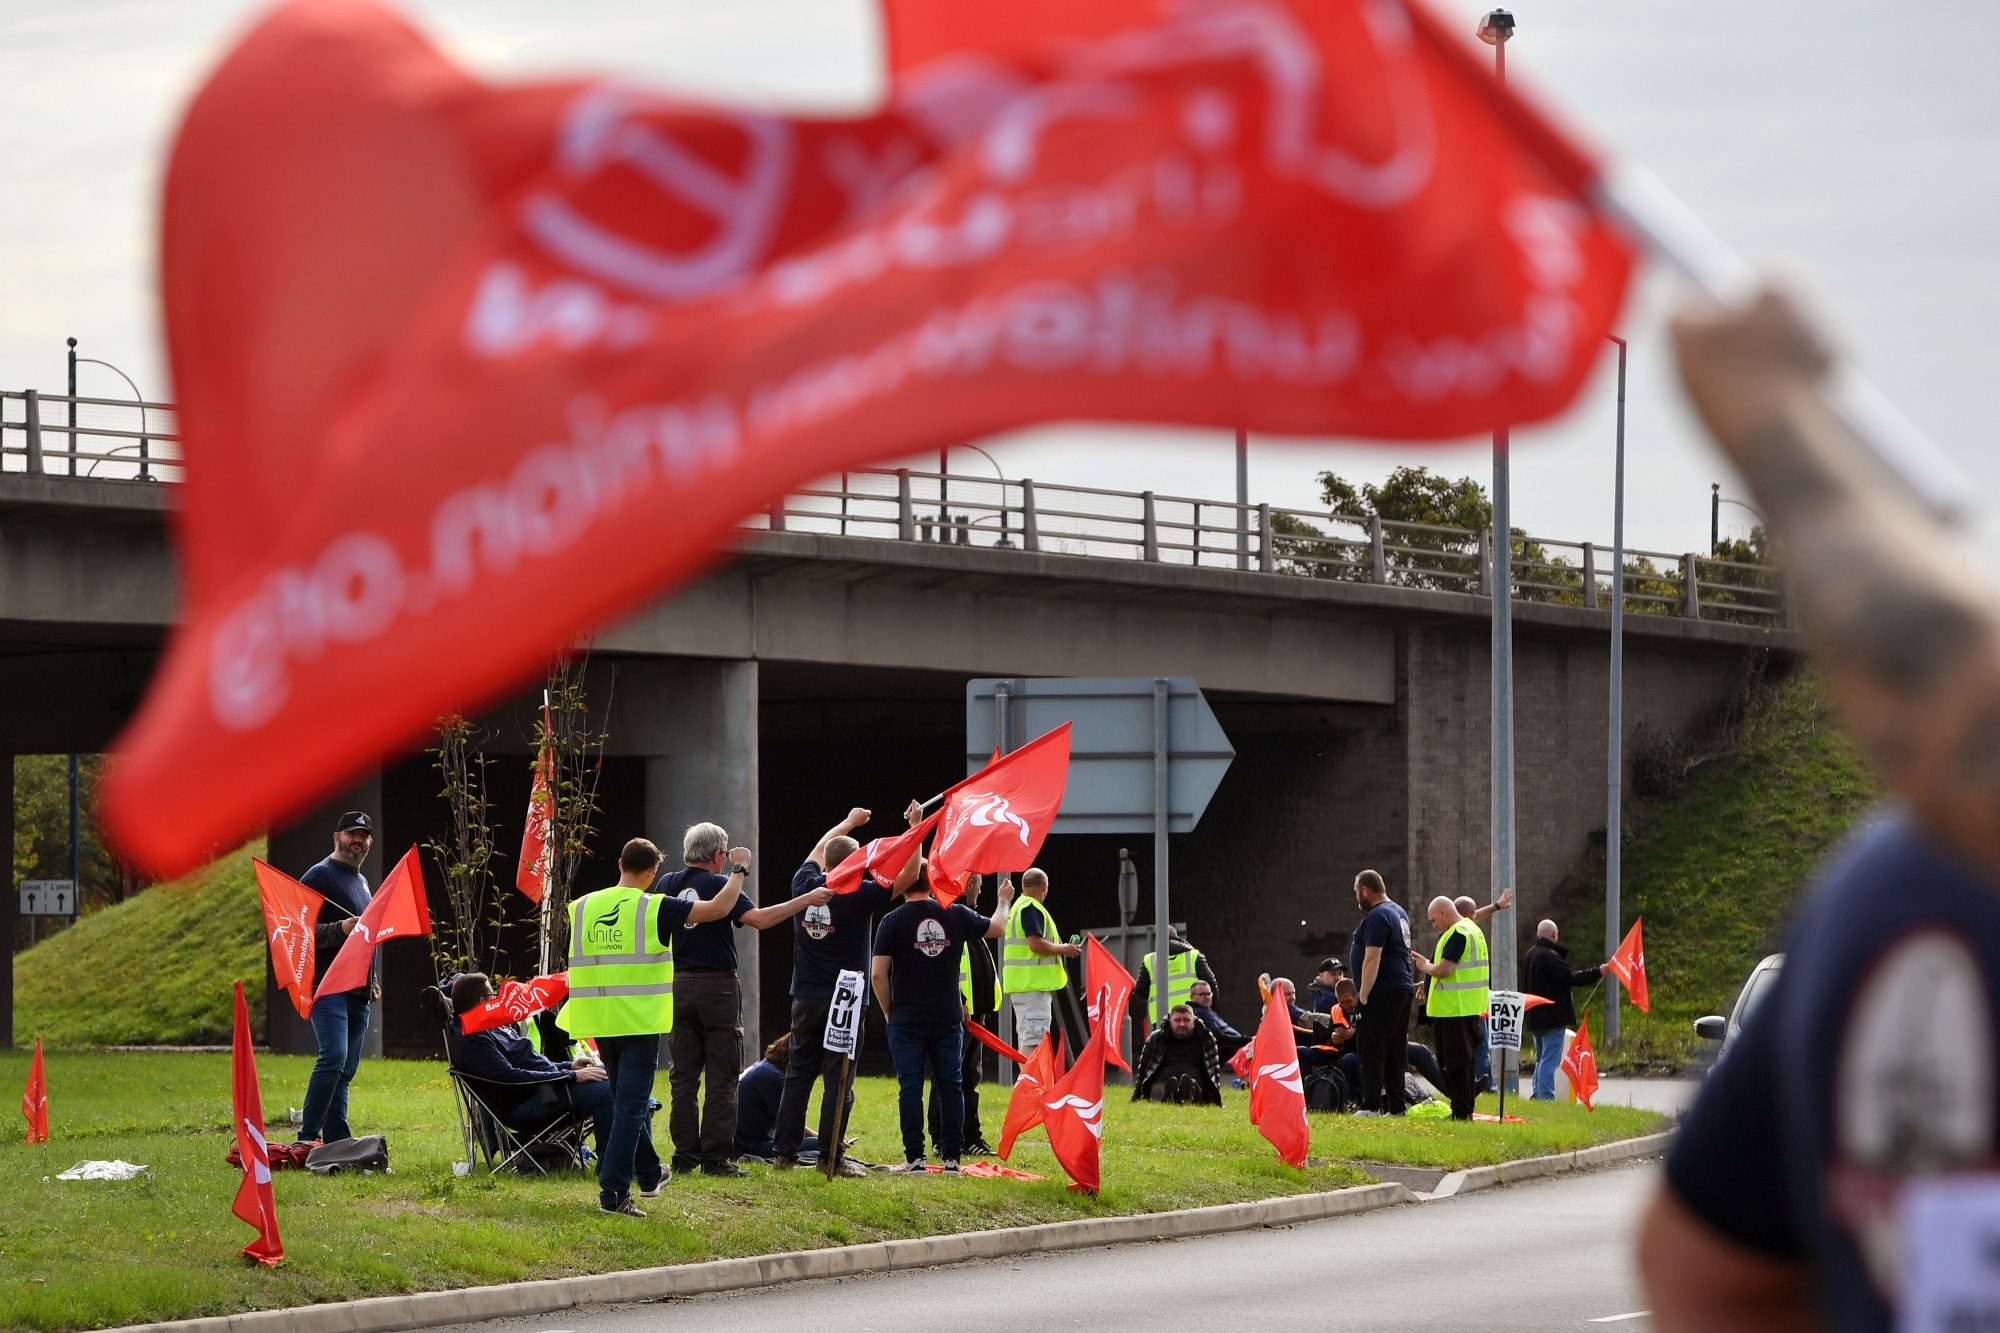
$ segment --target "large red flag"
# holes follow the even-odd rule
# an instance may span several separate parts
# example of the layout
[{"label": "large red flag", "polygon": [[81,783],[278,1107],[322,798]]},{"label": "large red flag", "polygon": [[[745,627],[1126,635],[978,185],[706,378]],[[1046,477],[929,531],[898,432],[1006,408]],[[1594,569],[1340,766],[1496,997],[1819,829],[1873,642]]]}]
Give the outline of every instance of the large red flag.
[{"label": "large red flag", "polygon": [[1643,917],[1637,919],[1606,966],[1624,984],[1633,1003],[1643,1012],[1649,1013],[1648,988],[1642,933]]},{"label": "large red flag", "polygon": [[325,898],[295,879],[258,858],[252,858],[266,930],[273,973],[301,1018],[309,1018],[316,960],[315,928]]},{"label": "large red flag", "polygon": [[1099,1193],[1100,1179],[1106,1031],[1102,1023],[1092,1026],[1091,1035],[1070,1071],[1050,1086],[1042,1098],[1043,1120],[1055,1158],[1078,1188],[1094,1194]]},{"label": "large red flag", "polygon": [[[1088,1020],[1094,1026],[1101,1022],[1106,1026],[1108,1034],[1120,1031],[1136,981],[1118,959],[1093,935],[1087,935],[1084,956],[1084,982],[1086,994],[1091,997],[1088,1003]],[[1131,1068],[1121,1050],[1119,1042],[1106,1036],[1105,1059],[1130,1073]]]},{"label": "large red flag", "polygon": [[1012,1147],[1018,1135],[1043,1122],[1043,1096],[1061,1075],[1060,1034],[1050,1034],[1021,1065],[1008,1105],[996,1154],[1004,1160],[1010,1157]]},{"label": "large red flag", "polygon": [[1593,1098],[1599,1087],[1599,1081],[1593,1049],[1589,1039],[1586,1015],[1579,1019],[1579,1024],[1568,1051],[1562,1059],[1561,1067],[1569,1079],[1572,1088],[1588,1110],[1594,1111]]},{"label": "large red flag", "polygon": [[516,888],[539,906],[546,894],[552,872],[554,849],[549,839],[554,818],[553,785],[553,756],[549,723],[549,709],[545,706],[543,712],[543,740],[538,750],[516,876]]},{"label": "large red flag", "polygon": [[49,1137],[46,1078],[41,1037],[37,1037],[22,1101],[23,1114],[27,1121],[26,1143],[30,1145],[46,1143]]},{"label": "large red flag", "polygon": [[939,832],[929,857],[944,878],[963,884],[965,874],[1023,871],[1032,866],[1051,827],[1065,791],[1070,755],[1070,723],[1065,724],[1001,757],[949,789],[941,806]]},{"label": "large red flag", "polygon": [[559,1006],[568,995],[567,976],[566,972],[532,978],[529,982],[510,980],[504,982],[497,997],[474,1007],[460,1017],[461,1030],[469,1034],[517,1023],[534,1014]]},{"label": "large red flag", "polygon": [[430,935],[432,929],[417,848],[413,845],[377,890],[315,991],[315,998],[368,986],[372,960],[379,944],[389,938]]},{"label": "large red flag", "polygon": [[888,886],[901,874],[910,858],[918,853],[925,838],[938,823],[939,813],[935,812],[919,824],[900,834],[872,840],[851,853],[828,873],[824,884],[838,894],[858,891],[865,874]]},{"label": "large red flag", "polygon": [[1273,1145],[1282,1161],[1293,1167],[1304,1167],[1311,1140],[1296,1043],[1289,1008],[1282,995],[1273,995],[1270,1000],[1253,1042],[1253,1073],[1250,1079],[1249,1119]]},{"label": "large red flag", "polygon": [[277,1222],[268,1147],[243,982],[237,980],[234,991],[234,1019],[232,1073],[232,1104],[236,1145],[244,1174],[233,1204],[233,1213],[260,1232],[258,1237],[238,1252],[268,1266],[276,1266],[285,1258]]},{"label": "large red flag", "polygon": [[[551,651],[700,572],[748,514],[825,473],[1039,422],[1074,418],[1248,428],[1270,436],[1450,439],[1549,418],[1570,403],[1597,359],[1628,287],[1632,250],[1592,202],[1597,167],[1412,0],[1276,0],[1216,6],[1084,6],[1100,19],[1075,41],[1062,4],[975,6],[929,0],[929,12],[1005,10],[1010,42],[999,54],[904,69],[879,113],[825,120],[698,104],[596,78],[495,87],[472,78],[394,13],[360,0],[293,0],[255,25],[191,101],[164,172],[161,297],[187,464],[175,515],[183,618],[104,788],[103,812],[121,850],[154,873],[179,873],[252,828],[303,807],[452,708],[474,708],[530,678]],[[297,498],[359,486],[372,496],[366,512]]]}]

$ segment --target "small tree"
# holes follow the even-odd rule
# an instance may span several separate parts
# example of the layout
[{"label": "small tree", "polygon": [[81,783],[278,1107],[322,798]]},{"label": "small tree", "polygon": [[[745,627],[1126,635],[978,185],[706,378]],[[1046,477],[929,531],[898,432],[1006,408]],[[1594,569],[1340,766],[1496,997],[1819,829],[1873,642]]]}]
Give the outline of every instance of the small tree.
[{"label": "small tree", "polygon": [[[536,723],[536,756],[546,748],[550,756],[552,809],[547,837],[550,850],[550,879],[542,905],[542,971],[550,971],[567,952],[567,908],[578,872],[596,834],[597,796],[608,729],[592,729],[585,678],[590,656],[587,646],[578,656],[556,660],[550,667],[546,683],[544,714]],[[608,715],[615,682],[615,666],[605,671],[604,715]]]},{"label": "small tree", "polygon": [[432,938],[432,951],[441,976],[455,971],[496,970],[503,908],[493,886],[491,864],[497,856],[485,775],[490,761],[482,749],[494,733],[482,733],[462,716],[454,715],[440,719],[436,726],[436,743],[428,750],[442,781],[441,793],[452,814],[450,836],[424,843],[440,865],[453,917],[450,935]]}]

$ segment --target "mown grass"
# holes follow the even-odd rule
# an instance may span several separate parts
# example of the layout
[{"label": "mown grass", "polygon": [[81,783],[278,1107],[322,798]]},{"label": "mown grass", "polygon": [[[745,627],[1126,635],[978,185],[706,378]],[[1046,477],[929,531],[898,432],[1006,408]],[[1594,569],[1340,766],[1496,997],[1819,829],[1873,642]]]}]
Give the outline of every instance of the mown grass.
[{"label": "mown grass", "polygon": [[[640,1221],[601,1217],[589,1179],[454,1178],[450,1164],[462,1154],[443,1068],[434,1062],[366,1063],[352,1094],[356,1128],[389,1136],[394,1170],[387,1176],[321,1178],[284,1171],[274,1181],[288,1261],[278,1270],[257,1269],[234,1255],[251,1233],[228,1212],[240,1176],[226,1164],[230,1060],[221,1054],[54,1053],[47,1057],[52,1143],[31,1148],[15,1140],[0,1151],[0,1327],[63,1330],[765,1253],[1072,1218],[1170,1209],[1339,1188],[1367,1179],[1339,1158],[1457,1167],[1573,1148],[1654,1130],[1660,1117],[1616,1107],[1599,1111],[1512,1102],[1531,1122],[1508,1126],[1314,1117],[1313,1165],[1287,1169],[1247,1122],[1244,1093],[1231,1093],[1223,1110],[1131,1105],[1117,1087],[1107,1089],[1103,1195],[1070,1194],[1039,1130],[1023,1138],[1012,1164],[1049,1177],[1041,1182],[885,1177],[828,1183],[816,1173],[756,1170],[748,1180],[677,1180]],[[899,1157],[892,1083],[861,1080],[854,1121],[861,1158],[887,1161]],[[274,1122],[301,1099],[310,1059],[267,1056],[258,1062],[265,1107]],[[151,1174],[128,1183],[62,1183],[52,1177],[81,1158],[118,1158],[148,1164]],[[25,1080],[25,1054],[0,1055],[0,1104]],[[1005,1101],[989,1089],[984,1113],[994,1134]]]}]

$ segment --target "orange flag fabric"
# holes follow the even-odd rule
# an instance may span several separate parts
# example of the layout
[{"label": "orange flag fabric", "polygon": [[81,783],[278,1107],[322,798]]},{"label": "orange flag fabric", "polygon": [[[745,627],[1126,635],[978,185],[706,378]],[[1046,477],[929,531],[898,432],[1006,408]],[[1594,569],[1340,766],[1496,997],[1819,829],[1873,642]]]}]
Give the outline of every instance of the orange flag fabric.
[{"label": "orange flag fabric", "polygon": [[259,1236],[237,1252],[267,1266],[277,1266],[285,1258],[276,1215],[268,1146],[243,983],[237,980],[234,991],[234,1025],[232,1055],[232,1103],[236,1144],[244,1175],[232,1207],[235,1215],[259,1231]]},{"label": "orange flag fabric", "polygon": [[1004,1160],[1009,1158],[1015,1141],[1020,1134],[1043,1121],[1043,1095],[1059,1078],[1058,1059],[1058,1042],[1052,1035],[1022,1062],[1010,1099],[997,1149],[997,1155]]},{"label": "orange flag fabric", "polygon": [[324,897],[261,859],[252,858],[266,930],[273,974],[302,1019],[310,1017],[316,958],[315,930]]},{"label": "orange flag fabric", "polygon": [[977,1022],[967,1019],[964,1026],[967,1033],[989,1049],[1018,1065],[1025,1066],[1028,1062],[1028,1058]]},{"label": "orange flag fabric", "polygon": [[1131,1068],[1120,1049],[1119,1042],[1110,1036],[1121,1029],[1136,981],[1118,959],[1093,935],[1086,935],[1084,971],[1086,993],[1092,997],[1089,1003],[1088,1020],[1094,1026],[1101,1022],[1108,1028],[1104,1054],[1107,1061],[1130,1073]]},{"label": "orange flag fabric", "polygon": [[1296,1168],[1305,1166],[1310,1144],[1310,1132],[1291,1014],[1281,994],[1271,997],[1254,1040],[1253,1072],[1250,1080],[1249,1119],[1273,1146],[1283,1162]]},{"label": "orange flag fabric", "polygon": [[417,848],[413,845],[378,889],[317,988],[315,997],[353,990],[369,984],[370,969],[378,944],[390,938],[431,935],[431,924]]},{"label": "orange flag fabric", "polygon": [[1093,1025],[1090,1036],[1069,1073],[1056,1081],[1042,1097],[1043,1123],[1056,1159],[1074,1183],[1073,1187],[1096,1195],[1101,1189],[1101,1150],[1106,1036],[1104,1023]]},{"label": "orange flag fabric", "polygon": [[538,751],[516,877],[516,888],[539,906],[547,892],[552,872],[554,849],[549,840],[554,818],[553,791],[553,754],[549,737],[550,727],[549,710],[545,705],[543,715],[543,741]]},{"label": "orange flag fabric", "polygon": [[857,891],[865,874],[888,886],[902,873],[910,857],[918,853],[925,839],[938,823],[941,812],[935,812],[919,824],[903,833],[873,840],[851,853],[828,873],[824,884],[836,893],[845,894]]},{"label": "orange flag fabric", "polygon": [[1594,1111],[1593,1099],[1599,1087],[1599,1081],[1594,1052],[1590,1042],[1586,1016],[1579,1019],[1579,1024],[1569,1049],[1560,1063],[1578,1097],[1588,1109]]},{"label": "orange flag fabric", "polygon": [[27,1121],[26,1144],[33,1145],[47,1143],[49,1136],[46,1078],[41,1037],[37,1036],[22,1102],[23,1114]]},{"label": "orange flag fabric", "polygon": [[1643,917],[1637,919],[1606,966],[1624,985],[1633,1003],[1643,1012],[1649,1013],[1648,986],[1642,932]]}]

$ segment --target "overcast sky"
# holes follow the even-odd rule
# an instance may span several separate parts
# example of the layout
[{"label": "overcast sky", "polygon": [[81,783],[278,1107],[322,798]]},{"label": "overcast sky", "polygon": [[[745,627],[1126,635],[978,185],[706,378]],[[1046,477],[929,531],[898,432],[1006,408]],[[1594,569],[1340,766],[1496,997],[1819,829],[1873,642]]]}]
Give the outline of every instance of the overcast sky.
[{"label": "overcast sky", "polygon": [[[1989,68],[2000,43],[2000,8],[1954,0],[1903,0],[1903,4],[1792,0],[1519,0],[1508,72],[1546,95],[1589,137],[1642,159],[1746,255],[1799,260],[1815,277],[1872,377],[1974,478],[1992,534],[2000,474],[1985,411],[2000,354],[2000,90]],[[185,98],[260,5],[239,0],[67,0],[60,6],[5,0],[0,22],[0,385],[61,390],[65,335],[132,374],[150,397],[167,395],[152,276],[155,197],[164,148]],[[882,92],[878,26],[866,0],[426,0],[408,7],[474,69],[496,78],[579,70],[616,71],[684,91],[826,109],[864,109]],[[1670,553],[1707,546],[1709,483],[1747,499],[1680,403],[1660,332],[1674,289],[1655,273],[1642,284],[1626,323],[1630,339],[1628,541]],[[1231,442],[1212,434],[1054,427],[985,443],[1012,476],[1224,498],[1234,490]],[[1610,540],[1612,384],[1611,361],[1562,422],[1516,436],[1516,523],[1542,536]],[[1319,468],[1374,479],[1401,461],[1488,478],[1484,442],[1394,449],[1331,441],[1252,441],[1252,498],[1308,506]],[[1440,6],[1469,29],[1488,4],[1451,0]],[[118,382],[86,366],[84,392],[113,396]],[[1725,533],[1740,535],[1751,521],[1743,509],[1724,507]]]}]

